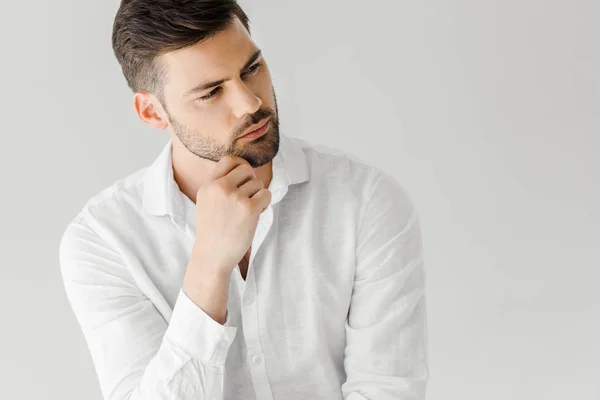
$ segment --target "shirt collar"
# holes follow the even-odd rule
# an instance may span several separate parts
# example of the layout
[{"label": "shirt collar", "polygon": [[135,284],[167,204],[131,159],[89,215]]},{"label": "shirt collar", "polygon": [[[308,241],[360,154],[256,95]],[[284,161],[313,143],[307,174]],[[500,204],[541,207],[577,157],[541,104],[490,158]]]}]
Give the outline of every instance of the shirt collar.
[{"label": "shirt collar", "polygon": [[[150,165],[144,178],[144,187],[142,209],[146,212],[153,215],[169,215],[173,217],[181,217],[185,212],[185,204],[189,200],[180,190],[174,179],[172,164],[172,140],[170,139],[155,161]],[[305,154],[295,139],[280,133],[280,145],[279,150],[272,161],[272,178],[268,189],[272,192],[271,205],[279,202],[287,192],[289,186],[309,180],[308,162]]]}]

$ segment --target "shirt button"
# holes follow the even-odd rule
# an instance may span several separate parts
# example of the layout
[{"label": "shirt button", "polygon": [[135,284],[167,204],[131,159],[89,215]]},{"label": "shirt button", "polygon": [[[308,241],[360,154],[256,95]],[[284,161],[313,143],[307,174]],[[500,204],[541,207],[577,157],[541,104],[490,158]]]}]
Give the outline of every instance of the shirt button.
[{"label": "shirt button", "polygon": [[245,303],[246,305],[250,305],[254,302],[254,298],[253,295],[249,294],[246,296]]},{"label": "shirt button", "polygon": [[257,355],[252,358],[252,362],[255,364],[260,364],[262,360],[262,358],[261,357]]}]

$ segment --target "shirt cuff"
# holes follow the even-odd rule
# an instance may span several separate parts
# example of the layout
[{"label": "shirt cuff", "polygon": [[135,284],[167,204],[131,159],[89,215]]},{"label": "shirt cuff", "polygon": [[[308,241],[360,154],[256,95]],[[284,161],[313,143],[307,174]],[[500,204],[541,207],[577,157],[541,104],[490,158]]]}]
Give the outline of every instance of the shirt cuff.
[{"label": "shirt cuff", "polygon": [[[222,325],[215,321],[198,306],[180,289],[165,336],[173,343],[185,350],[193,357],[207,364],[221,366],[225,364],[229,348],[234,339],[237,332],[237,327]],[[229,321],[228,313],[226,325]]]}]

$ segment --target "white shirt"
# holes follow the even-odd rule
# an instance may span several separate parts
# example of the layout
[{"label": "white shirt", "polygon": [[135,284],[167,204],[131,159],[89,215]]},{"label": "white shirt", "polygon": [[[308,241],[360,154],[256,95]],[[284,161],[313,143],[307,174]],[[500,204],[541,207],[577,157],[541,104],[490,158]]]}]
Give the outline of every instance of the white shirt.
[{"label": "white shirt", "polygon": [[252,244],[246,280],[242,278],[238,265],[231,274],[226,324],[218,324],[184,294],[181,285],[195,239],[195,204],[180,191],[173,177],[170,141],[154,163],[113,184],[89,200],[67,227],[60,242],[60,265],[66,294],[87,342],[104,400],[202,400],[301,400],[312,399],[341,400],[424,400],[428,371],[425,285],[422,242],[418,214],[405,189],[389,175],[347,155],[317,149],[307,142],[281,134],[280,148],[272,163],[271,204],[261,215]]}]

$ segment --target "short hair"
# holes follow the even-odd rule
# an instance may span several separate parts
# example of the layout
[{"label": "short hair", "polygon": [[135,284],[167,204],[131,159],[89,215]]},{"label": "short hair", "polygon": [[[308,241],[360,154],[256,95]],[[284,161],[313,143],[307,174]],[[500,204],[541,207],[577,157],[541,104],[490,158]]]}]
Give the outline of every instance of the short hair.
[{"label": "short hair", "polygon": [[164,103],[163,95],[164,81],[166,75],[163,67],[157,62],[157,58],[166,53],[193,45],[207,39],[228,28],[237,17],[250,34],[249,19],[236,0],[122,0],[114,20],[112,35],[112,47],[128,85],[135,92],[145,91],[154,94]]}]

